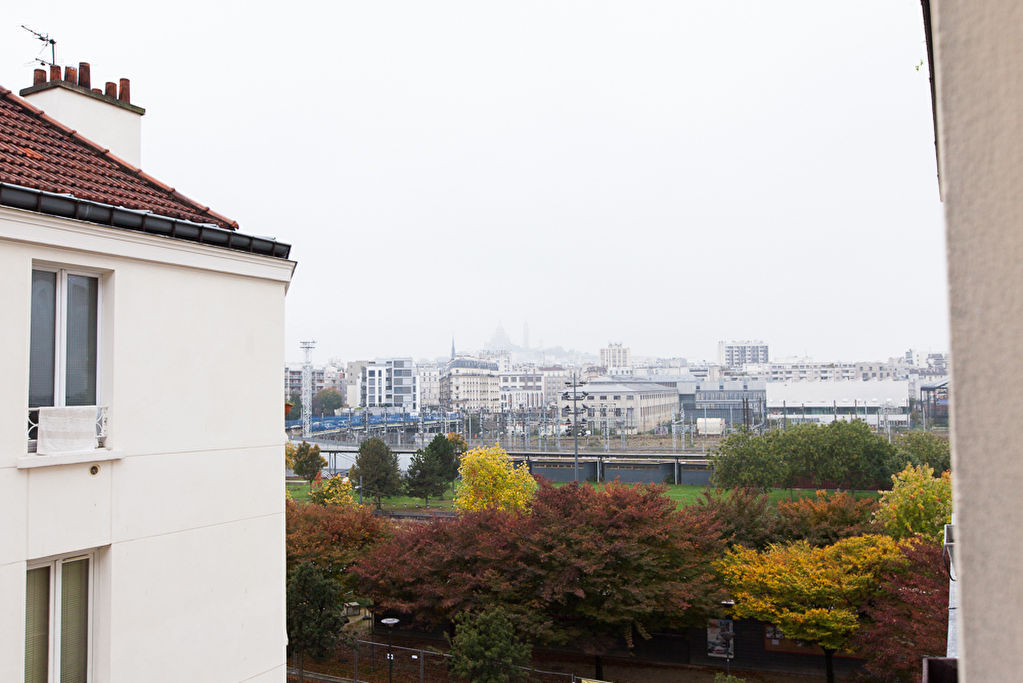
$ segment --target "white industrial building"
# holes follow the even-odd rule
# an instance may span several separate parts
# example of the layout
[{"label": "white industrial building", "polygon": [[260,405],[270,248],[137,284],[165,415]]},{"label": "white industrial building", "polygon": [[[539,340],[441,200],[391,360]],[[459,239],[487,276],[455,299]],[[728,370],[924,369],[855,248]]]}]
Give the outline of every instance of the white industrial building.
[{"label": "white industrial building", "polygon": [[824,424],[837,420],[860,419],[875,427],[894,426],[908,426],[910,417],[910,383],[905,380],[857,380],[853,381],[810,381],[770,382],[766,383],[767,418],[773,424],[808,422],[819,424]]},{"label": "white industrial building", "polygon": [[589,382],[579,387],[578,391],[583,398],[573,404],[572,393],[563,393],[558,403],[560,417],[563,427],[573,420],[573,410],[577,409],[581,411],[578,417],[579,425],[594,431],[606,430],[617,433],[621,431],[631,434],[649,431],[671,422],[677,414],[679,405],[678,393],[675,387],[639,381],[623,381],[611,378]]},{"label": "white industrial building", "polygon": [[75,69],[36,70],[35,85],[21,92],[47,114],[0,87],[0,279],[7,304],[0,309],[0,375],[0,517],[0,681],[35,683],[82,681],[110,683],[205,681],[283,682],[285,678],[285,602],[282,367],[284,362],[284,302],[294,267],[287,245],[238,233],[236,224],[139,171],[142,109],[130,103],[129,82],[108,83],[106,93],[90,89],[88,64]]}]

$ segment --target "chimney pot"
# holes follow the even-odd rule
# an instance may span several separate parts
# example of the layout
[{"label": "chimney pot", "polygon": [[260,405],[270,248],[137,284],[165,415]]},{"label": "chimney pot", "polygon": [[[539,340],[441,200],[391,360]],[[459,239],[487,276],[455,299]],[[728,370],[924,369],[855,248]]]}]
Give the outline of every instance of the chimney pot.
[{"label": "chimney pot", "polygon": [[100,94],[103,94],[103,91],[99,88],[92,88],[92,92]]},{"label": "chimney pot", "polygon": [[65,81],[73,84],[77,84],[77,69],[74,67],[66,66],[64,72],[65,77],[64,78]]},{"label": "chimney pot", "polygon": [[105,82],[105,95],[108,97],[115,98],[116,100],[117,94],[117,85],[112,82]]},{"label": "chimney pot", "polygon": [[59,65],[50,65],[50,71],[49,80],[52,82],[61,81],[61,69]]},{"label": "chimney pot", "polygon": [[78,72],[78,85],[87,89],[91,88],[91,77],[90,64],[85,62],[80,62]]},{"label": "chimney pot", "polygon": [[37,86],[45,83],[47,78],[46,71],[43,69],[35,69],[33,73],[33,86]]},{"label": "chimney pot", "polygon": [[129,79],[125,78],[121,78],[119,82],[120,82],[120,86],[118,99],[123,102],[130,103],[130,83]]}]

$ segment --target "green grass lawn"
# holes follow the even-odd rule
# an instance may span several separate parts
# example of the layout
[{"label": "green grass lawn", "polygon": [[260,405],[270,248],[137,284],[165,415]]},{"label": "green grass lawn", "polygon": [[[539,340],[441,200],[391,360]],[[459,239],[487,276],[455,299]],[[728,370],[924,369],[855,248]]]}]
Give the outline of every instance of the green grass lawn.
[{"label": "green grass lawn", "polygon": [[[697,502],[708,487],[697,485],[666,485],[666,496],[677,503],[678,508]],[[423,509],[423,499],[406,496],[397,496],[383,499],[382,508],[390,510],[408,510]],[[795,499],[814,496],[815,491],[811,489],[774,489],[769,492],[769,500],[774,505],[780,500]],[[309,487],[307,483],[287,482],[287,489],[296,501],[307,502],[309,495]],[[450,510],[454,508],[450,490],[442,500],[431,499],[429,509]],[[856,491],[856,498],[877,498],[879,494],[875,491]]]},{"label": "green grass lawn", "polygon": [[[386,510],[407,510],[424,509],[423,499],[406,496],[396,496],[382,499],[382,507]],[[286,486],[293,499],[299,502],[309,502],[309,485],[305,482],[287,481]],[[453,510],[452,494],[449,490],[441,500],[430,498],[429,510]],[[373,502],[366,499],[365,503],[369,504]]]}]

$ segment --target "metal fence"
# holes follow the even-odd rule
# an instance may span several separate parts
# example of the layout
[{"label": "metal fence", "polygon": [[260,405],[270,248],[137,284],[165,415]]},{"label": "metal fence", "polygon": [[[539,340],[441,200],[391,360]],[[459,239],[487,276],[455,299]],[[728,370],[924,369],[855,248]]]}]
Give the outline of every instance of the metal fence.
[{"label": "metal fence", "polygon": [[[455,683],[462,680],[450,675],[448,668],[451,655],[433,650],[411,648],[364,640],[344,642],[338,647],[337,656],[341,676],[370,683]],[[536,683],[575,683],[579,680],[574,674],[529,668],[523,668],[529,675],[529,680]]]}]

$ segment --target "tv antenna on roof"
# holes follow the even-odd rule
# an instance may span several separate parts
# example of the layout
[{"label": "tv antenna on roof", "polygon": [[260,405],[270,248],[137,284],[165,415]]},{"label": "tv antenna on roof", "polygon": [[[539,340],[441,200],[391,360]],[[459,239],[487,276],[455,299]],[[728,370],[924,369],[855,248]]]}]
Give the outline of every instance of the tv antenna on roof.
[{"label": "tv antenna on roof", "polygon": [[55,47],[56,41],[47,34],[40,33],[24,25],[21,25],[22,28],[32,34],[43,43],[43,47],[40,51],[40,53],[49,45],[51,52],[51,60],[48,62],[39,58],[38,53],[35,60],[44,65],[54,66],[56,64],[55,59]]}]

